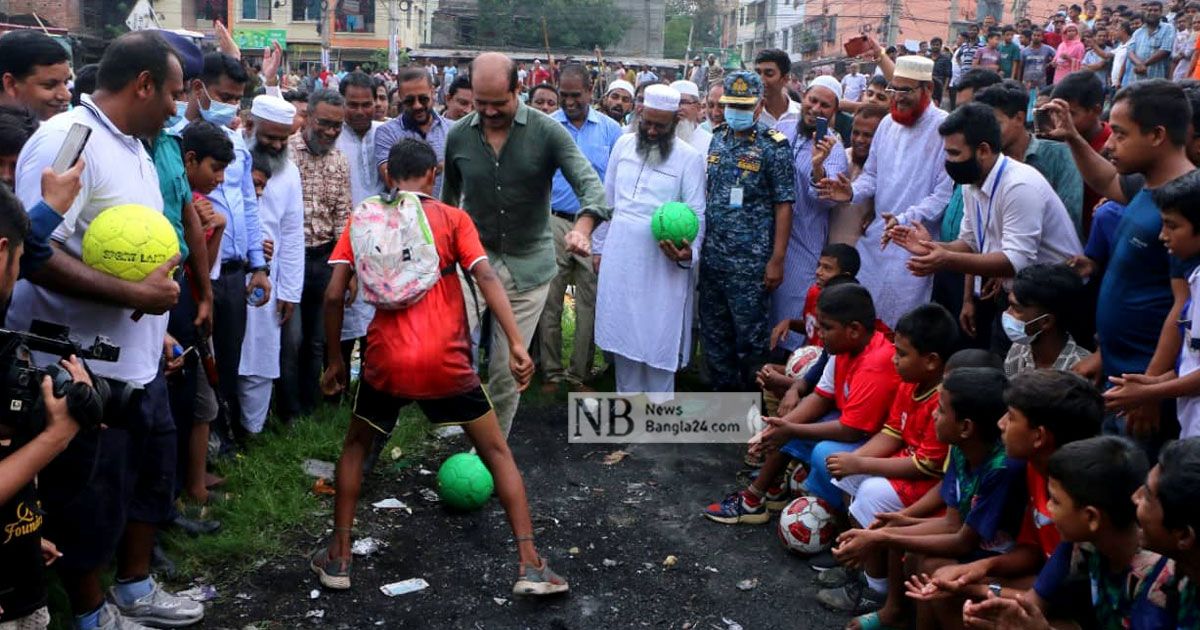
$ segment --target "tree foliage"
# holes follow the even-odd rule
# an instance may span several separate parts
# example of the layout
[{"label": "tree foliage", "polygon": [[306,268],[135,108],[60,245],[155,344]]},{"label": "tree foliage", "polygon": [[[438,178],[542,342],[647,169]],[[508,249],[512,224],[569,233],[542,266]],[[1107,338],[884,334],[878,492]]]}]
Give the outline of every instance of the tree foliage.
[{"label": "tree foliage", "polygon": [[578,50],[589,51],[595,47],[606,48],[618,42],[633,20],[619,11],[612,0],[479,0],[480,15],[473,36],[476,44],[500,47],[541,49],[545,47],[542,26],[544,17],[551,50]]},{"label": "tree foliage", "polygon": [[[720,26],[721,4],[716,0],[666,0],[666,23],[664,55],[668,57],[682,57],[683,53],[672,55],[666,50],[672,50],[673,43],[670,38],[672,29],[676,31],[682,30],[682,43],[678,45],[680,50],[686,50],[688,31],[694,21],[694,30],[692,36],[692,50],[699,50],[705,47],[717,47],[720,42]],[[688,17],[692,21],[683,21],[681,27],[679,17]]]}]

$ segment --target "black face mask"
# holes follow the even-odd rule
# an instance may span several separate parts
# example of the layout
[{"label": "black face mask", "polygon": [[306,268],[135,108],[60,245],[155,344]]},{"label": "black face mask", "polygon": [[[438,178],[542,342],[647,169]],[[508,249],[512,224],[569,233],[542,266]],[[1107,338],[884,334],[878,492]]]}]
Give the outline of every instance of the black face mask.
[{"label": "black face mask", "polygon": [[982,173],[982,170],[974,155],[967,160],[959,162],[945,160],[945,170],[954,182],[960,185],[965,185],[974,184],[978,182]]}]

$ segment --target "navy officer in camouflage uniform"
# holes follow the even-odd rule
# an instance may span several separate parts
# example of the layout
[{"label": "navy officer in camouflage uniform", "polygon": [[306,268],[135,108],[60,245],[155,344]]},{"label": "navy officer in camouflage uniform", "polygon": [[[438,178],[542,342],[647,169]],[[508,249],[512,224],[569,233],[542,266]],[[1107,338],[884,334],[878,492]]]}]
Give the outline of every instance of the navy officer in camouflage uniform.
[{"label": "navy officer in camouflage uniform", "polygon": [[757,74],[741,70],[726,76],[720,104],[725,107],[725,122],[714,130],[707,160],[706,235],[700,259],[699,286],[699,315],[703,350],[714,391],[738,391],[754,388],[754,374],[768,353],[770,326],[770,294],[782,281],[794,199],[794,168],[789,143],[785,136],[757,120],[763,108],[763,86]]}]

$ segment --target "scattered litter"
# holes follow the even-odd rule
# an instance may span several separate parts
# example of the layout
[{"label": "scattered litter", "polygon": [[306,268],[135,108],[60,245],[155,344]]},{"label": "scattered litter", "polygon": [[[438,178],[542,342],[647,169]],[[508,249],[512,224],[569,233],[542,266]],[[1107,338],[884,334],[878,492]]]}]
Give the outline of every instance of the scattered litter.
[{"label": "scattered litter", "polygon": [[253,599],[253,598],[249,593],[240,592],[235,595],[235,598],[240,600],[249,601]]},{"label": "scattered litter", "polygon": [[642,563],[644,568],[648,569],[652,569],[654,568],[654,564],[649,562],[646,562]]},{"label": "scattered litter", "polygon": [[673,555],[668,555],[664,560],[662,564],[664,568],[670,568],[676,565],[678,561],[677,556]]},{"label": "scattered litter", "polygon": [[627,484],[627,491],[634,492],[642,489],[647,485],[643,482],[632,482]]},{"label": "scattered litter", "polygon": [[421,488],[419,491],[420,496],[425,500],[431,502],[440,502],[440,497],[436,491],[430,488]]},{"label": "scattered litter", "polygon": [[380,589],[384,594],[390,597],[421,591],[430,586],[423,578],[411,578],[410,579],[381,586]]},{"label": "scattered litter", "polygon": [[705,566],[704,569],[713,573],[719,573],[718,569],[714,567],[710,566]]},{"label": "scattered litter", "polygon": [[392,460],[396,460],[400,459],[403,455],[403,450],[399,447],[393,447],[390,452],[390,457]]},{"label": "scattered litter", "polygon": [[360,556],[369,556],[376,553],[388,545],[384,542],[372,537],[368,537],[354,541],[351,551],[353,555]]},{"label": "scattered litter", "polygon": [[308,619],[322,619],[325,615],[325,610],[321,609],[307,611],[305,618]]},{"label": "scattered litter", "polygon": [[418,473],[421,475],[432,475],[435,473],[423,467],[418,468]]},{"label": "scattered litter", "polygon": [[603,464],[608,465],[613,465],[621,461],[631,454],[622,450],[617,450],[607,454],[603,460]]},{"label": "scattered litter", "polygon": [[571,547],[568,551],[569,555],[575,556],[580,555],[581,551],[579,547]]},{"label": "scattered litter", "polygon": [[746,591],[752,590],[757,587],[759,580],[756,578],[752,578],[748,579],[744,579],[738,582],[736,586],[739,590]]},{"label": "scattered litter", "polygon": [[407,504],[393,497],[388,498],[372,503],[372,507],[379,509],[406,509],[408,508]]},{"label": "scattered litter", "polygon": [[311,489],[314,494],[331,496],[336,494],[336,490],[334,486],[329,485],[325,478],[317,478]]},{"label": "scattered litter", "polygon": [[726,630],[743,630],[743,627],[737,622],[722,616],[722,620],[727,626]]},{"label": "scattered litter", "polygon": [[176,593],[177,596],[186,598],[194,601],[203,603],[217,598],[218,594],[216,588],[211,585],[199,585]]},{"label": "scattered litter", "polygon": [[602,562],[603,566],[608,567],[614,567],[618,565],[618,561],[611,559],[606,558]]},{"label": "scattered litter", "polygon": [[303,470],[307,475],[318,478],[331,479],[335,477],[335,464],[327,461],[314,459],[305,459],[302,465]]},{"label": "scattered litter", "polygon": [[437,429],[433,433],[440,439],[444,439],[460,435],[464,433],[463,427],[456,425],[452,425]]},{"label": "scattered litter", "polygon": [[493,600],[497,605],[503,606],[507,604],[508,600],[504,598],[496,597],[494,597]]},{"label": "scattered litter", "polygon": [[309,594],[309,596],[310,600],[314,600],[318,598],[320,595],[320,590],[318,589],[312,589]]}]

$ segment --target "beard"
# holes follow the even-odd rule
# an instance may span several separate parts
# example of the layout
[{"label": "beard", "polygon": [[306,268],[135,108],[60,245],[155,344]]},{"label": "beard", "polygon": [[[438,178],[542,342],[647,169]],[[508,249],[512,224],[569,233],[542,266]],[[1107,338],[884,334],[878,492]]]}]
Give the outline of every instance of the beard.
[{"label": "beard", "polygon": [[899,110],[894,100],[889,105],[891,115],[894,121],[904,126],[912,126],[925,112],[931,102],[931,94],[927,91],[923,91],[920,101],[913,109],[905,111]]},{"label": "beard", "polygon": [[319,156],[323,156],[329,153],[333,148],[332,144],[328,145],[323,144],[318,140],[306,133],[302,136],[310,153]]},{"label": "beard", "polygon": [[690,142],[693,135],[698,127],[698,125],[690,120],[686,119],[681,119],[676,124],[675,137],[685,142]]},{"label": "beard", "polygon": [[636,151],[640,158],[648,164],[653,165],[658,164],[668,159],[673,148],[675,125],[671,129],[663,133],[657,138],[651,138],[639,128],[637,132],[637,142]]},{"label": "beard", "polygon": [[288,150],[285,144],[283,149],[276,152],[266,145],[260,145],[257,140],[256,136],[252,135],[249,140],[248,144],[248,148],[252,156],[260,158],[266,162],[271,169],[272,174],[281,172],[289,161]]}]

